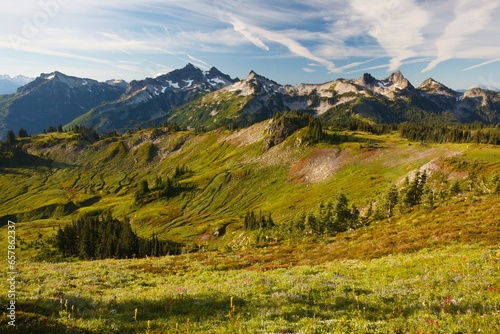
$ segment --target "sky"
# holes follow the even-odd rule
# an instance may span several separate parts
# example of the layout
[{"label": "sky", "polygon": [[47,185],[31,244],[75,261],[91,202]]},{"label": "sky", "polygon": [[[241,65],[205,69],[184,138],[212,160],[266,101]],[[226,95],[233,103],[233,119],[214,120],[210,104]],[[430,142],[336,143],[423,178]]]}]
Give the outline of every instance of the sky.
[{"label": "sky", "polygon": [[0,74],[36,76],[58,70],[64,74],[104,81],[110,79],[138,80],[163,74],[191,63],[204,70],[214,66],[233,77],[244,78],[252,70],[282,84],[321,83],[341,78],[356,78],[367,72],[381,80],[399,69],[416,87],[429,76],[454,89],[466,89],[477,85],[500,88],[500,1],[496,0],[348,0],[310,0],[306,1],[284,0],[140,0],[23,0],[19,1],[3,1],[0,5]]}]

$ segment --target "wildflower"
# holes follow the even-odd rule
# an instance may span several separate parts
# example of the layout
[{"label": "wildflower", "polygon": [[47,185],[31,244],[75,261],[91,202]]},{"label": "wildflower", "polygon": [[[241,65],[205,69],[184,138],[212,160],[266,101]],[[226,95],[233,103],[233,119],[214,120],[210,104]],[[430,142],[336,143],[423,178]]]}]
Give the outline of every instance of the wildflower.
[{"label": "wildflower", "polygon": [[451,296],[450,295],[446,295],[448,296],[444,299],[444,305],[449,305],[451,300]]}]

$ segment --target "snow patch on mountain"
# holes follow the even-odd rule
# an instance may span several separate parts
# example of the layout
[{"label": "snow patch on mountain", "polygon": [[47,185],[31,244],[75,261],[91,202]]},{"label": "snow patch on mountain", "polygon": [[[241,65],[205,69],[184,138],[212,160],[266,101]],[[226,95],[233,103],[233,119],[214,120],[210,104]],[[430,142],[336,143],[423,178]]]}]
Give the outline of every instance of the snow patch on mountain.
[{"label": "snow patch on mountain", "polygon": [[[166,80],[165,82],[169,85],[169,87],[174,87],[172,88],[178,89],[180,88],[178,83],[175,82],[175,83],[170,80]],[[163,87],[163,89],[162,93],[164,93],[167,88],[167,87]]]}]

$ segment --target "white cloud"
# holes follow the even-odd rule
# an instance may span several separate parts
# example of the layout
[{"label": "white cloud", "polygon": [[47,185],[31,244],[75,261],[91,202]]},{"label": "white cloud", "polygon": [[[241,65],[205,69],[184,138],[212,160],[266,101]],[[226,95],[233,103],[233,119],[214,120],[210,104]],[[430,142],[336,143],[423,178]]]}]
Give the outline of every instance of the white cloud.
[{"label": "white cloud", "polygon": [[245,38],[251,42],[256,46],[261,49],[265,51],[269,51],[269,47],[261,40],[253,35],[251,32],[249,32],[245,24],[240,20],[232,16],[230,16],[229,21],[233,26],[235,31],[241,33]]},{"label": "white cloud", "polygon": [[393,71],[400,67],[403,61],[412,57],[418,56],[420,47],[425,41],[423,33],[424,29],[430,22],[430,13],[422,8],[419,4],[412,0],[386,1],[373,1],[368,3],[363,0],[354,0],[351,3],[356,12],[361,15],[366,22],[369,35],[376,39],[379,44],[390,58],[389,70]]},{"label": "white cloud", "polygon": [[[347,72],[349,74],[361,72],[365,72],[376,69],[387,68],[390,70],[391,66],[391,62],[386,64],[378,65],[370,67],[358,69]],[[429,61],[429,58],[419,58],[417,59],[407,60],[402,62],[401,65],[406,65],[420,63],[424,63]]]},{"label": "white cloud", "polygon": [[488,61],[482,62],[482,63],[471,66],[464,69],[461,71],[466,71],[474,69],[491,64],[498,62],[500,62],[500,58],[496,58],[498,59],[493,59]]},{"label": "white cloud", "polygon": [[[352,62],[348,64],[341,67],[340,68],[342,71],[356,67],[372,62],[381,58],[382,57],[376,57],[365,61],[357,62]],[[349,73],[351,73],[350,71]]]},{"label": "white cloud", "polygon": [[254,44],[258,47],[266,51],[270,50],[263,41],[264,40],[280,44],[284,46],[293,54],[297,56],[312,60],[323,65],[331,72],[338,72],[338,70],[334,63],[326,59],[312,53],[310,50],[295,39],[290,36],[291,34],[286,31],[276,31],[270,30],[244,23],[239,19],[230,14],[229,21],[236,28],[234,29],[241,33]]},{"label": "white cloud", "polygon": [[[11,57],[13,45],[7,36],[23,37],[17,51],[27,60],[30,56],[33,64],[39,63],[35,57],[41,55],[76,60],[82,67],[105,63],[138,73],[142,67],[148,68],[147,73],[156,71],[162,59],[166,62],[191,62],[200,67],[209,67],[208,59],[215,59],[214,54],[230,57],[244,53],[253,59],[276,59],[301,58],[305,62],[297,67],[309,72],[321,65],[331,73],[354,70],[362,67],[379,57],[389,57],[387,68],[392,71],[416,58],[431,57],[426,70],[430,70],[446,59],[478,59],[478,64],[464,69],[468,71],[497,62],[500,57],[500,44],[497,37],[500,26],[494,18],[500,15],[500,3],[496,0],[471,1],[467,0],[380,0],[368,2],[364,0],[310,0],[306,2],[297,0],[256,0],[252,1],[234,0],[171,0],[162,2],[158,0],[88,0],[84,1],[66,0],[25,0],[11,3],[0,11],[0,60],[20,68],[21,64],[6,61],[5,50]],[[36,18],[42,19],[44,12],[49,19],[33,35],[26,37],[23,31]],[[61,3],[58,8],[46,13],[40,3]],[[346,66],[337,66],[339,60]],[[138,62],[133,64],[119,61]]]},{"label": "white cloud", "polygon": [[436,42],[437,57],[429,63],[427,67],[423,70],[425,72],[435,68],[439,63],[457,56],[460,53],[459,48],[467,48],[466,40],[478,32],[487,27],[493,16],[494,10],[500,6],[497,1],[483,1],[479,2],[467,0],[458,0],[458,4],[455,10],[455,19],[447,25],[443,34]]},{"label": "white cloud", "polygon": [[312,73],[316,72],[316,70],[311,68],[305,67],[301,69],[303,70],[303,71],[307,73]]}]

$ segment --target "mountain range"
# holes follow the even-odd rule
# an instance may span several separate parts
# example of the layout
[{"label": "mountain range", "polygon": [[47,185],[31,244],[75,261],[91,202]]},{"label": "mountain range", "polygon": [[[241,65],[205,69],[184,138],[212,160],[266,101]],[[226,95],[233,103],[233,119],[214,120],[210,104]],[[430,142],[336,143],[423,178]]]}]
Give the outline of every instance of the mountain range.
[{"label": "mountain range", "polygon": [[16,92],[18,87],[25,85],[34,80],[34,78],[24,77],[26,76],[19,75],[12,77],[8,75],[0,75],[0,94],[12,94]]},{"label": "mountain range", "polygon": [[41,133],[47,127],[67,124],[93,107],[107,101],[117,100],[125,90],[125,84],[121,81],[112,81],[105,83],[99,82],[91,79],[79,78],[65,75],[59,72],[54,72],[47,74],[42,74],[33,81],[17,89],[15,94],[4,95],[0,96],[0,136],[4,137],[9,129],[15,131],[21,128],[26,129],[29,134]]},{"label": "mountain range", "polygon": [[39,133],[49,126],[64,125],[68,128],[75,125],[90,126],[102,133],[148,127],[168,122],[174,122],[184,128],[209,130],[222,126],[244,127],[269,118],[277,113],[289,110],[296,110],[313,114],[328,121],[341,121],[352,117],[369,122],[389,123],[435,121],[472,122],[477,121],[492,124],[500,122],[500,93],[480,88],[475,88],[462,92],[453,90],[430,77],[416,88],[399,70],[381,81],[366,73],[357,79],[341,79],[319,84],[282,85],[252,71],[245,79],[232,78],[215,68],[205,71],[189,64],[185,67],[160,76],[127,83],[121,80],[102,82],[68,76],[58,72],[43,74],[31,82],[17,89],[15,94],[0,96],[0,136],[5,137],[7,130],[27,129],[29,133]]}]

